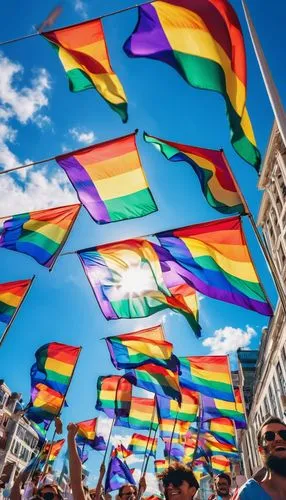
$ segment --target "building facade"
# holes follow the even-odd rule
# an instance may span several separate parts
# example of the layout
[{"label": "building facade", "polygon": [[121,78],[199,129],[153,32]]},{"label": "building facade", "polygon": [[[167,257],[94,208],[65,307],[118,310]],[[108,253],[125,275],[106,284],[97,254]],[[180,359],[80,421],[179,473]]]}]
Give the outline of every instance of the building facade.
[{"label": "building facade", "polygon": [[[279,300],[274,315],[267,328],[263,330],[259,354],[253,350],[253,364],[256,356],[256,362],[249,380],[246,376],[245,356],[241,350],[238,354],[239,360],[239,366],[248,416],[248,430],[242,433],[241,442],[242,457],[246,476],[249,477],[263,467],[258,453],[256,436],[259,428],[267,416],[273,415],[285,420],[286,400],[286,316]],[[263,195],[258,217],[258,225],[261,226],[266,243],[270,252],[276,268],[284,283],[284,289],[286,294],[286,150],[276,125],[274,124],[271,134],[258,186],[263,191]],[[253,386],[247,387],[251,381],[252,375]]]},{"label": "building facade", "polygon": [[30,422],[19,411],[21,408],[19,402],[21,395],[17,393],[12,392],[2,379],[0,382],[0,488],[5,486],[6,483],[12,483],[15,476],[23,468],[28,464],[37,447],[38,441],[38,436],[36,432],[31,426]]}]

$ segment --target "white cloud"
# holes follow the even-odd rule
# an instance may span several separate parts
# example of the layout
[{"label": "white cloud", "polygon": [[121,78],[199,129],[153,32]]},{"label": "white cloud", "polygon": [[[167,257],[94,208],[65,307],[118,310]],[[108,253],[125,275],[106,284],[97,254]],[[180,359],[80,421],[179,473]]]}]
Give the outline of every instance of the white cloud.
[{"label": "white cloud", "polygon": [[84,19],[88,19],[87,6],[83,0],[75,0],[74,4],[74,8],[77,13]]},{"label": "white cloud", "polygon": [[212,337],[209,337],[202,341],[205,347],[209,347],[212,354],[220,355],[232,353],[236,352],[238,348],[245,348],[249,346],[253,337],[256,335],[256,331],[251,327],[247,325],[245,331],[240,328],[234,328],[230,326],[226,326],[222,328],[215,331]]},{"label": "white cloud", "polygon": [[69,134],[78,142],[84,144],[91,144],[96,138],[94,132],[92,131],[86,132],[88,131],[81,131],[80,129],[76,128],[71,128],[73,129],[69,129]]},{"label": "white cloud", "polygon": [[[154,473],[147,472],[145,477],[146,481],[147,488],[145,493],[150,495],[152,494],[156,495],[160,495],[160,489],[159,491],[158,481]],[[140,475],[141,471],[140,469],[136,469],[133,474],[136,482],[138,483],[140,479]]]}]

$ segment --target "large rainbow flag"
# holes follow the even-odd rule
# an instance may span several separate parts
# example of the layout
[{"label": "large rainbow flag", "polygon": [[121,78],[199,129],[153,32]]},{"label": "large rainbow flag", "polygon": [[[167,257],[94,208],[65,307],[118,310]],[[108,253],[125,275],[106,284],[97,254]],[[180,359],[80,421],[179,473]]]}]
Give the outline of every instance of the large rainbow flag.
[{"label": "large rainbow flag", "polygon": [[64,403],[65,396],[51,388],[42,383],[36,383],[32,388],[30,401],[28,405],[28,408],[25,414],[29,419],[38,424],[43,424],[46,428],[54,418],[58,416]]},{"label": "large rainbow flag", "polygon": [[148,362],[150,362],[167,366],[173,351],[173,344],[165,340],[163,330],[161,325],[125,334],[105,338],[112,362],[117,369],[127,368],[135,368]]},{"label": "large rainbow flag", "polygon": [[31,285],[32,280],[22,280],[18,281],[3,283],[0,284],[0,321],[8,325],[18,309],[25,297]]},{"label": "large rainbow flag", "polygon": [[115,422],[115,426],[120,426],[134,429],[143,430],[147,430],[151,429],[156,430],[158,425],[158,420],[156,407],[154,398],[150,399],[146,398],[132,396],[129,413],[128,417],[118,416]]},{"label": "large rainbow flag", "polygon": [[74,187],[81,202],[96,222],[102,224],[141,217],[156,211],[157,207],[150,190],[140,159],[136,145],[135,133],[127,136],[119,138],[56,157],[57,163],[63,168]]},{"label": "large rainbow flag", "polygon": [[241,395],[239,388],[234,388],[235,402],[231,402],[209,397],[210,396],[202,395],[201,399],[202,409],[202,417],[203,421],[211,420],[217,418],[226,417],[234,421],[235,425],[237,429],[242,429],[247,427],[247,423]]},{"label": "large rainbow flag", "polygon": [[225,442],[234,446],[236,445],[236,434],[235,427],[233,421],[227,418],[218,418],[212,419],[209,423],[209,429],[212,434],[221,442]]},{"label": "large rainbow flag", "polygon": [[127,122],[127,100],[122,86],[117,76],[113,71],[110,62],[101,19],[97,19],[60,29],[43,33],[42,34],[52,45],[57,52],[60,60],[68,77],[70,90],[74,92],[95,88],[106,101],[114,111],[118,112],[123,122]]},{"label": "large rainbow flag", "polygon": [[81,348],[55,342],[51,342],[40,347],[35,354],[36,362],[31,369],[31,381],[32,387],[37,383],[43,383],[50,388],[53,389],[63,395],[66,394],[76,364],[80,353]]},{"label": "large rainbow flag", "polygon": [[147,452],[150,456],[156,457],[157,444],[158,442],[157,438],[147,436],[136,433],[134,433],[131,438],[131,440],[128,446],[128,450],[129,450],[134,454],[144,454],[144,456]]},{"label": "large rainbow flag", "polygon": [[125,43],[124,49],[129,57],[148,57],[168,64],[173,68],[191,85],[197,88],[216,91],[224,97],[231,131],[231,142],[237,153],[258,170],[261,160],[246,107],[246,59],[243,35],[238,18],[230,3],[226,0],[167,0],[154,2],[139,7],[139,19],[133,33]]},{"label": "large rainbow flag", "polygon": [[273,316],[273,311],[261,286],[249,253],[240,218],[235,216],[230,218],[203,223],[156,234],[161,246],[168,252],[166,259],[171,269],[183,277],[186,282],[204,295],[249,309],[268,316]]},{"label": "large rainbow flag", "polygon": [[133,385],[167,398],[174,399],[180,403],[181,403],[181,392],[179,382],[178,371],[175,372],[165,367],[150,363],[148,363],[126,373],[125,376]]},{"label": "large rainbow flag", "polygon": [[184,315],[197,335],[200,336],[200,327],[197,321],[198,315],[198,308],[195,290],[174,270],[170,269],[162,254],[166,253],[160,246],[143,239],[132,239],[124,241],[105,245],[77,252],[85,272],[103,313],[107,319],[130,318],[137,318],[146,317],[164,309],[169,308]]},{"label": "large rainbow flag", "polygon": [[0,219],[0,247],[26,254],[34,258],[40,264],[46,267],[51,268],[60,252],[67,238],[80,209],[80,205],[76,204],[67,206],[14,215]]},{"label": "large rainbow flag", "polygon": [[83,421],[77,423],[78,427],[78,431],[76,436],[76,440],[77,444],[82,445],[88,445],[93,449],[98,451],[106,449],[106,444],[103,436],[97,435],[96,429],[97,427],[97,418],[87,420]]},{"label": "large rainbow flag", "polygon": [[185,145],[157,138],[144,133],[144,140],[157,146],[166,158],[174,162],[186,161],[192,167],[198,178],[201,186],[202,191],[209,205],[218,211],[225,214],[245,214],[245,208],[224,155],[222,151]]},{"label": "large rainbow flag", "polygon": [[162,397],[157,395],[156,398],[157,407],[159,419],[175,419],[179,421],[192,422],[195,420],[198,411],[199,397],[197,392],[181,387],[181,394],[182,398],[181,405],[176,401]]},{"label": "large rainbow flag", "polygon": [[201,356],[179,357],[181,374],[180,375],[180,384],[182,388],[200,392],[202,394],[215,398],[221,399],[235,403],[235,399],[231,376],[228,359],[224,354],[220,356]]},{"label": "large rainbow flag", "polygon": [[110,418],[114,418],[115,416],[124,417],[128,417],[130,410],[132,395],[132,386],[130,382],[122,376],[116,376],[112,375],[110,376],[99,376],[97,382],[97,396],[96,409],[105,413]]}]

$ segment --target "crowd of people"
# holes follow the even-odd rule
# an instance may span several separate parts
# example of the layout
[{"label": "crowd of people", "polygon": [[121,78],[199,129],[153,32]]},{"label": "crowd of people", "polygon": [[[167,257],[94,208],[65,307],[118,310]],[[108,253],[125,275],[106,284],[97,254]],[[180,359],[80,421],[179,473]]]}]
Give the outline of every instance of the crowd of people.
[{"label": "crowd of people", "polygon": [[[231,477],[225,473],[221,473],[213,478],[213,491],[208,500],[286,500],[286,424],[276,417],[270,417],[262,425],[257,435],[258,447],[263,463],[263,469],[257,474],[244,483],[242,487],[233,491],[231,487]],[[97,486],[91,490],[83,483],[82,466],[77,450],[75,439],[78,430],[76,424],[70,423],[68,427],[68,439],[70,481],[62,490],[50,472],[44,474],[40,471],[35,471],[29,480],[29,473],[24,471],[18,475],[9,494],[10,500],[111,500],[111,494],[104,492],[103,481],[105,473],[105,465],[101,465]],[[162,474],[159,481],[161,491],[166,500],[189,500],[200,498],[199,484],[191,468],[181,463],[172,463]],[[119,489],[116,500],[136,500],[149,498],[144,496],[148,486],[143,476],[139,482],[138,487],[130,484],[125,484]]]}]

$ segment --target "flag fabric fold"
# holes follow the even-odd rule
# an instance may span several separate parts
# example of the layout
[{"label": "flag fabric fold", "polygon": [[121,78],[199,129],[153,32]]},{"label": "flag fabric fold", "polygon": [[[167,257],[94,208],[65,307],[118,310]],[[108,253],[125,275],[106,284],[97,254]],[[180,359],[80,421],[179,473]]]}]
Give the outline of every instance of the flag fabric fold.
[{"label": "flag fabric fold", "polygon": [[132,474],[128,466],[117,457],[111,457],[107,471],[106,476],[105,487],[105,491],[108,492],[113,491],[118,489],[125,484],[130,484],[134,485],[136,484]]},{"label": "flag fabric fold", "polygon": [[104,224],[146,216],[156,211],[157,207],[149,187],[140,159],[136,144],[135,133],[127,136],[111,140],[56,157],[57,163],[63,168],[76,191],[79,199],[95,221],[100,224]]},{"label": "flag fabric fold", "polygon": [[42,36],[48,40],[56,51],[67,75],[69,82],[69,87],[71,91],[76,92],[95,88],[98,92],[114,111],[118,113],[124,123],[128,120],[127,109],[127,101],[124,90],[117,76],[113,71],[110,62],[101,19],[96,19],[90,21],[52,31],[42,33]]},{"label": "flag fabric fold", "polygon": [[103,411],[109,418],[122,417],[128,417],[130,410],[132,395],[132,385],[124,376],[102,376],[98,377],[97,386],[97,400],[95,408],[99,411]]},{"label": "flag fabric fold", "polygon": [[237,15],[229,2],[224,0],[165,0],[139,6],[139,18],[133,33],[124,44],[124,50],[129,57],[145,57],[161,61],[169,65],[178,72],[187,83],[196,88],[218,92],[224,97],[231,133],[231,142],[236,152],[246,161],[259,170],[261,158],[256,143],[246,106],[246,93],[247,89],[246,74],[246,58],[243,35]]},{"label": "flag fabric fold", "polygon": [[0,218],[0,248],[5,248],[14,251],[26,254],[32,257],[40,264],[51,269],[67,238],[80,209],[80,204],[66,206],[14,215],[8,217]]},{"label": "flag fabric fold", "polygon": [[0,321],[8,325],[12,319],[17,310],[20,306],[26,295],[33,280],[22,280],[18,281],[3,283],[0,284]]}]

